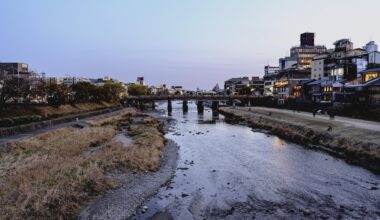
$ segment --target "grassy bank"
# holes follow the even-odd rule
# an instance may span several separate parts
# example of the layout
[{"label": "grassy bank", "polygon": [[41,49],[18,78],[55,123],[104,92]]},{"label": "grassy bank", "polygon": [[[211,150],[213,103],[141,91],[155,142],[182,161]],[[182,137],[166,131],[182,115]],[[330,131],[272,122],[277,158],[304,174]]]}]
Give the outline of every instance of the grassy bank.
[{"label": "grassy bank", "polygon": [[[157,171],[164,146],[164,139],[160,124],[151,117],[136,117],[136,111],[127,111],[119,115],[92,121],[90,126],[82,129],[70,128],[64,128],[6,144],[0,147],[0,211],[3,219],[54,219],[71,218],[92,199],[110,189],[118,186],[117,174],[124,173],[132,169]],[[127,146],[113,139],[120,130],[133,139],[132,145]]]},{"label": "grassy bank", "polygon": [[[380,132],[357,128],[332,120],[321,120],[312,118],[302,117],[296,114],[292,115],[288,114],[279,113],[274,110],[247,108],[221,108],[220,111],[226,115],[237,119],[246,121],[251,127],[267,130],[285,139],[311,147],[322,149],[343,158],[352,163],[366,167],[376,172],[380,172]],[[330,125],[332,130],[326,131]],[[322,146],[323,148],[317,147]]]},{"label": "grassy bank", "polygon": [[0,127],[9,127],[29,123],[58,117],[73,114],[98,110],[115,107],[118,105],[117,103],[99,102],[97,103],[86,103],[61,105],[57,107],[52,106],[48,105],[11,105],[3,109],[2,110],[0,116]]}]

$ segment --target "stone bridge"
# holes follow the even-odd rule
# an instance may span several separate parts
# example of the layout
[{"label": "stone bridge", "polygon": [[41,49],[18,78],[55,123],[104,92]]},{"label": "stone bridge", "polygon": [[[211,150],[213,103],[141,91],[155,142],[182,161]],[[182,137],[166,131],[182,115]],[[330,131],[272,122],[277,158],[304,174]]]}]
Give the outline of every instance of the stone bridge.
[{"label": "stone bridge", "polygon": [[195,101],[197,106],[198,112],[203,112],[205,102],[210,103],[210,107],[214,110],[217,110],[221,101],[225,102],[229,105],[233,105],[235,103],[242,103],[242,105],[249,105],[249,106],[253,103],[255,99],[258,99],[262,97],[251,95],[166,95],[162,96],[154,95],[146,95],[142,96],[129,96],[125,97],[123,101],[125,106],[135,106],[143,109],[146,104],[150,103],[152,108],[155,109],[155,101],[167,101],[168,105],[168,111],[171,112],[172,110],[172,100],[182,100],[183,104],[183,111],[186,112],[188,111],[188,101]]}]

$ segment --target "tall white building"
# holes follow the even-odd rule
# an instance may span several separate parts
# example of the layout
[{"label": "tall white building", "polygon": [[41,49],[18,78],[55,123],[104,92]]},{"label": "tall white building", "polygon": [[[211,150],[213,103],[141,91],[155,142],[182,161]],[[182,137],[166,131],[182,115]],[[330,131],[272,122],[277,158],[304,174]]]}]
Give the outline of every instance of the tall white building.
[{"label": "tall white building", "polygon": [[365,49],[367,51],[368,55],[368,63],[371,64],[380,64],[380,52],[378,52],[378,45],[373,41],[371,41],[365,45],[363,49]]},{"label": "tall white building", "polygon": [[328,57],[328,53],[326,53],[324,54],[318,55],[314,57],[311,63],[311,79],[315,79],[317,80],[327,76],[327,75],[325,72],[325,61]]}]

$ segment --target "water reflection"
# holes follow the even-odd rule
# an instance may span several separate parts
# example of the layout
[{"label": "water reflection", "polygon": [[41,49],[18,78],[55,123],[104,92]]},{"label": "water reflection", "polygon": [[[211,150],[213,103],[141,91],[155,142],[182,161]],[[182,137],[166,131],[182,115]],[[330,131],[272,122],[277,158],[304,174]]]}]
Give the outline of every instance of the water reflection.
[{"label": "water reflection", "polygon": [[283,149],[286,147],[286,142],[278,137],[276,136],[274,136],[273,139],[273,146],[276,150]]},{"label": "water reflection", "polygon": [[[166,136],[180,145],[180,157],[177,167],[186,168],[177,170],[172,181],[168,186],[161,189],[158,194],[146,204],[149,208],[149,212],[137,215],[136,219],[145,219],[159,212],[168,212],[176,219],[204,219],[212,212],[213,219],[246,219],[256,215],[269,219],[276,218],[301,219],[305,216],[303,210],[308,210],[310,218],[314,218],[313,213],[320,213],[337,218],[336,214],[344,207],[346,211],[340,214],[342,218],[359,218],[367,213],[376,220],[380,202],[380,190],[368,190],[380,184],[380,177],[360,168],[351,166],[340,160],[323,153],[309,150],[295,144],[288,143],[278,137],[251,130],[249,127],[234,124],[226,123],[224,117],[206,108],[203,114],[198,114],[196,105],[189,105],[189,110],[187,114],[182,113],[182,106],[177,103],[173,108],[172,114],[168,114],[177,121],[175,129]],[[160,109],[166,109],[164,104]]]}]

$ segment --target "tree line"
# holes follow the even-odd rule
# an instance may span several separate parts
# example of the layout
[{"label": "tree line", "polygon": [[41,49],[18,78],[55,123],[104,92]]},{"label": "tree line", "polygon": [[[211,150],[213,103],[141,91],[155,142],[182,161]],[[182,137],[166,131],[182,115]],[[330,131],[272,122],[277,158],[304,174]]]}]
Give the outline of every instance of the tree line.
[{"label": "tree line", "polygon": [[65,84],[47,83],[43,80],[33,80],[22,78],[8,78],[0,76],[0,106],[3,106],[7,103],[16,103],[47,102],[48,104],[55,105],[69,104],[91,102],[107,101],[108,102],[117,102],[127,92],[121,83],[110,81],[106,81],[101,85],[95,85],[88,82],[78,82],[70,86]]}]

